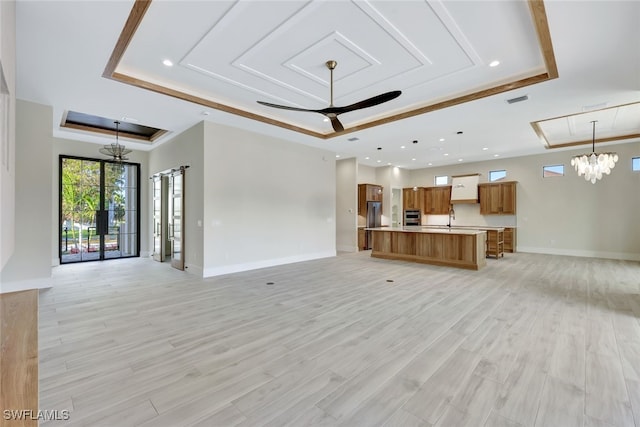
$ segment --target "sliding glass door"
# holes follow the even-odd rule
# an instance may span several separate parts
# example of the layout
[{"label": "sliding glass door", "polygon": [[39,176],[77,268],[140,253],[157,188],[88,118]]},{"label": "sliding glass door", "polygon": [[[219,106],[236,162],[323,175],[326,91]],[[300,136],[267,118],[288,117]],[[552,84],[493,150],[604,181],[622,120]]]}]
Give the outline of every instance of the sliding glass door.
[{"label": "sliding glass door", "polygon": [[138,164],[112,162],[103,160],[60,156],[60,262],[67,263],[139,256],[139,182],[140,172]]}]

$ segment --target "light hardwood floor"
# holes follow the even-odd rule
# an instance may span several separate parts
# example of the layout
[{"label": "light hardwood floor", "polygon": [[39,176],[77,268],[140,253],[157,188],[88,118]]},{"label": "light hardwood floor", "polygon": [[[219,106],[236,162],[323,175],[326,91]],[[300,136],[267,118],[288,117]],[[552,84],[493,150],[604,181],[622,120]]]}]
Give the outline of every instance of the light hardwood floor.
[{"label": "light hardwood floor", "polygon": [[69,421],[41,425],[134,426],[469,426],[640,426],[640,263],[517,253],[489,261],[485,269],[473,271],[370,258],[365,252],[206,279],[201,279],[144,258],[57,267],[54,272],[54,288],[40,292],[40,410],[71,410]]}]

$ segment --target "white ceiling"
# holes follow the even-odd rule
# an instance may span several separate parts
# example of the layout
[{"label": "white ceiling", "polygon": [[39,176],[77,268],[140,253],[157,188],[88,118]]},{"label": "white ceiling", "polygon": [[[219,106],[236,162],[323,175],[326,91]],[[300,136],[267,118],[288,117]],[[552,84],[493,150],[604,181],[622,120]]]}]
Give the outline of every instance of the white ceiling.
[{"label": "white ceiling", "polygon": [[[324,64],[329,58],[339,61],[335,73],[334,103],[340,107],[390,90],[402,90],[402,96],[382,105],[339,116],[347,128],[537,74],[546,69],[527,2],[521,1],[346,1],[153,1],[149,7],[116,69],[118,73],[331,137],[332,127],[318,114],[273,109],[257,104],[257,100],[306,108],[323,108],[329,105],[329,73]],[[71,110],[115,119],[134,118],[141,124],[170,130],[155,146],[204,119],[334,151],[343,158],[356,156],[361,163],[373,166],[391,164],[409,169],[457,163],[540,153],[546,150],[530,123],[640,101],[640,1],[546,1],[545,6],[559,78],[405,119],[325,139],[182,100],[101,77],[132,8],[134,1],[17,1],[18,98],[54,106],[53,135],[102,144],[111,140],[59,127],[64,111]],[[580,140],[591,139],[591,120],[598,120],[599,112],[591,111],[585,124],[579,115],[569,130]],[[509,105],[506,99],[528,94],[528,101]],[[128,147],[147,150],[153,147],[126,141]],[[161,62],[170,58],[176,65],[167,68]],[[487,66],[493,59],[501,62],[496,68]]]}]

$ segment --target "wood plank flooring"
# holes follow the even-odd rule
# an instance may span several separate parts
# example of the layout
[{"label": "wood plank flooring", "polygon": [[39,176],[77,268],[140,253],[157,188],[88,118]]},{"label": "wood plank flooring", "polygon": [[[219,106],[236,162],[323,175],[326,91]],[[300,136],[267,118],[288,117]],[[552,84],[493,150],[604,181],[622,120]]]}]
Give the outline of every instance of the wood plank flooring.
[{"label": "wood plank flooring", "polygon": [[519,253],[488,261],[484,270],[471,271],[371,258],[365,252],[206,279],[198,278],[144,258],[56,267],[53,288],[39,292],[40,410],[70,410],[70,420],[42,422],[41,426],[469,426],[640,426],[640,263]]},{"label": "wood plank flooring", "polygon": [[38,404],[38,290],[33,290],[0,294],[0,426],[37,426]]}]

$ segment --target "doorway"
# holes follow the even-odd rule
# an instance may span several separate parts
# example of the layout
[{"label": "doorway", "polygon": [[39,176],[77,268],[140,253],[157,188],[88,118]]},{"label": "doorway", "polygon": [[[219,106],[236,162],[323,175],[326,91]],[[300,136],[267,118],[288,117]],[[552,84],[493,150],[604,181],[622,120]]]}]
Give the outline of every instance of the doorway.
[{"label": "doorway", "polygon": [[138,186],[140,178],[140,164],[115,162],[105,160],[65,156],[60,156],[59,173],[59,256],[61,264],[122,258],[139,256],[140,238],[139,232],[140,214],[138,209],[140,196]]},{"label": "doorway", "polygon": [[173,268],[185,270],[184,257],[184,197],[185,181],[184,176],[186,167],[182,167],[159,173],[151,177],[153,181],[153,222],[154,226],[153,237],[153,259],[160,262],[170,261]]}]

